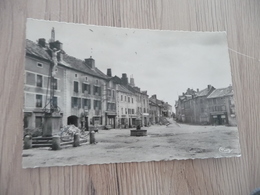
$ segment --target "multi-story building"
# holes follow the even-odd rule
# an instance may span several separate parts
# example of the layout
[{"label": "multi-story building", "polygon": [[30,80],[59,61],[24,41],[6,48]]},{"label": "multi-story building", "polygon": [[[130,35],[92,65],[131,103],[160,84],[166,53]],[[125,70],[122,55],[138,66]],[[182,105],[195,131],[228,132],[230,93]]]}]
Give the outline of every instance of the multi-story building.
[{"label": "multi-story building", "polygon": [[61,106],[63,109],[63,124],[74,124],[75,126],[84,127],[87,129],[91,125],[97,126],[101,126],[105,124],[105,112],[107,104],[106,94],[107,86],[107,76],[101,72],[98,68],[95,67],[95,60],[91,57],[83,61],[70,56],[66,54],[64,54],[59,62],[59,67],[63,69],[64,87],[63,95],[64,102]]},{"label": "multi-story building", "polygon": [[[95,61],[91,56],[84,60],[78,59],[67,54],[63,49],[63,44],[59,41],[55,40],[55,33],[53,28],[50,41],[47,43],[43,38],[38,40],[38,43],[27,40],[26,43],[25,83],[24,92],[24,128],[42,128],[43,124],[47,125],[47,120],[49,120],[48,125],[55,125],[58,129],[63,126],[72,124],[78,127],[88,129],[93,126],[102,126],[109,125],[113,128],[131,127],[135,127],[137,119],[141,121],[141,126],[148,126],[150,122],[159,123],[162,113],[166,116],[171,115],[171,107],[168,103],[155,99],[154,103],[155,107],[150,110],[151,101],[146,91],[142,91],[139,87],[135,86],[133,77],[130,78],[130,83],[128,83],[127,73],[122,74],[121,78],[116,76],[112,77],[111,69],[107,69],[107,75],[100,71],[95,65]],[[151,120],[149,114],[154,115]],[[56,118],[57,120],[50,120]]]},{"label": "multi-story building", "polygon": [[[45,114],[51,112],[56,113],[56,117],[59,118],[63,116],[63,111],[60,106],[63,102],[63,96],[62,92],[64,87],[63,72],[60,68],[56,68],[57,72],[55,76],[51,76],[52,72],[51,71],[53,67],[53,62],[50,54],[45,46],[45,39],[40,39],[38,44],[35,43],[29,40],[26,40],[26,48],[25,69],[24,102],[24,128],[34,129],[35,128],[42,128],[45,121]],[[61,123],[56,125],[61,127]]]},{"label": "multi-story building", "polygon": [[141,125],[144,126],[148,126],[149,122],[149,99],[146,91],[141,91],[140,88],[136,87],[134,83],[134,79],[130,77],[130,83],[128,82],[128,78],[126,73],[123,73],[121,78],[114,76],[113,79],[114,82],[117,83],[118,103],[117,107],[118,119],[118,126],[127,127],[135,127],[136,125],[136,119],[141,120]]},{"label": "multi-story building", "polygon": [[153,94],[155,95],[152,95],[149,99],[150,115],[150,121],[152,124],[156,124],[159,123],[162,116],[163,104],[163,102],[162,101],[157,99],[157,95]]},{"label": "multi-story building", "polygon": [[[26,44],[25,82],[24,97],[25,97],[24,112],[24,123],[25,127],[34,128],[46,123],[45,118],[46,113],[52,113],[52,118],[55,113],[56,117],[61,117],[60,124],[55,126],[60,126],[70,124],[88,129],[89,125],[105,125],[106,122],[109,122],[108,118],[113,115],[111,118],[115,118],[115,95],[115,86],[109,81],[109,77],[95,67],[95,60],[90,57],[84,61],[68,55],[62,50],[62,43],[54,40],[54,29],[52,32],[52,37],[49,43],[45,43],[45,39],[39,39],[38,44],[28,40]],[[111,99],[108,98],[112,95]]]},{"label": "multi-story building", "polygon": [[237,124],[236,119],[235,108],[234,103],[232,86],[230,86],[226,88],[215,89],[207,98],[208,102],[208,106],[210,117],[210,122],[211,124],[220,125],[229,125],[234,126]]},{"label": "multi-story building", "polygon": [[213,86],[209,85],[206,88],[202,90],[197,89],[197,92],[193,96],[193,100],[191,100],[195,106],[193,106],[194,113],[193,116],[193,120],[191,120],[192,123],[203,124],[209,124],[210,122],[210,118],[208,110],[207,98],[215,89]]},{"label": "multi-story building", "polygon": [[117,127],[117,107],[118,103],[117,92],[117,86],[115,82],[113,80],[112,73],[111,69],[107,69],[107,75],[109,78],[107,81],[106,91],[105,97],[107,104],[105,112],[105,125],[110,125],[112,129]]},{"label": "multi-story building", "polygon": [[175,105],[176,111],[176,120],[182,122],[188,123],[203,124],[209,124],[228,125],[235,126],[236,124],[235,111],[233,95],[233,91],[231,86],[227,88],[215,89],[213,86],[209,85],[206,89],[199,91],[200,90],[195,91],[191,89],[187,89],[189,90],[181,96],[180,95],[178,100]]}]

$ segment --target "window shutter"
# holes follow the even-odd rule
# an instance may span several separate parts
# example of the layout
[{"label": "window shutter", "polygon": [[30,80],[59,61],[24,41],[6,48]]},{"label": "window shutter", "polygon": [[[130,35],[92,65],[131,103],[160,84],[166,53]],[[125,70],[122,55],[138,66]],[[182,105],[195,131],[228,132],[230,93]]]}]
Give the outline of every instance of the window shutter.
[{"label": "window shutter", "polygon": [[78,98],[78,108],[81,108],[81,98]]}]

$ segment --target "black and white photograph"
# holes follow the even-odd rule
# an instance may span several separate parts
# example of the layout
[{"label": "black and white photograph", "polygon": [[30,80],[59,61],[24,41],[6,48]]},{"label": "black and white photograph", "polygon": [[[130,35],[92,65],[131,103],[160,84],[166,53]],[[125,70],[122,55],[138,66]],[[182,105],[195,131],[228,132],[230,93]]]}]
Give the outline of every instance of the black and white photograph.
[{"label": "black and white photograph", "polygon": [[238,131],[238,122],[228,49],[227,32],[206,32],[136,29],[68,23],[31,19],[27,19],[26,32],[24,73],[23,142],[23,168],[117,163],[159,161],[237,157],[241,156]]}]

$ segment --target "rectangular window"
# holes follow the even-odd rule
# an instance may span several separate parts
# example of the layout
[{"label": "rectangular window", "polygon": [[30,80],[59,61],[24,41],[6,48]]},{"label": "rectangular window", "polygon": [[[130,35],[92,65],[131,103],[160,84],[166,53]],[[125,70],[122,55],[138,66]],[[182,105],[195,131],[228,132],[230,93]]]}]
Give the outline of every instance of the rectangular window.
[{"label": "rectangular window", "polygon": [[128,101],[130,104],[130,97],[128,97]]},{"label": "rectangular window", "polygon": [[132,113],[130,108],[129,110],[128,108],[128,113],[131,114]]},{"label": "rectangular window", "polygon": [[74,81],[74,92],[77,93],[78,93],[79,89],[78,91],[78,82],[76,81]]},{"label": "rectangular window", "polygon": [[90,89],[90,85],[85,83],[82,83],[82,93],[84,93],[91,94]]},{"label": "rectangular window", "polygon": [[71,101],[72,105],[72,108],[80,108],[81,106],[81,99],[76,97],[72,97]]},{"label": "rectangular window", "polygon": [[121,101],[123,101],[123,95],[121,95]]},{"label": "rectangular window", "polygon": [[53,89],[56,90],[58,89],[58,80],[54,78],[52,84]]},{"label": "rectangular window", "polygon": [[125,101],[127,101],[127,97],[125,95]]},{"label": "rectangular window", "polygon": [[113,89],[112,93],[112,97],[115,98],[115,91]]},{"label": "rectangular window", "polygon": [[41,68],[43,67],[43,64],[41,63],[37,63],[37,66]]},{"label": "rectangular window", "polygon": [[146,113],[146,108],[143,109],[144,113]]},{"label": "rectangular window", "polygon": [[115,111],[116,110],[116,106],[115,103],[107,103],[107,110],[110,111]]},{"label": "rectangular window", "polygon": [[35,86],[35,81],[36,83],[35,78],[35,74],[27,72],[26,73],[26,84],[33,85]]},{"label": "rectangular window", "polygon": [[136,114],[134,112],[134,109],[132,109],[132,114]]},{"label": "rectangular window", "polygon": [[36,107],[42,107],[42,95],[36,95]]},{"label": "rectangular window", "polygon": [[56,108],[58,107],[58,98],[57,97],[53,97],[53,107]]},{"label": "rectangular window", "polygon": [[125,114],[127,114],[127,108],[125,108]]},{"label": "rectangular window", "polygon": [[101,95],[101,88],[97,86],[94,86],[94,95],[102,96]]},{"label": "rectangular window", "polygon": [[37,128],[41,128],[43,123],[42,118],[43,117],[37,116],[35,118],[35,127]]},{"label": "rectangular window", "polygon": [[123,114],[123,108],[121,108],[121,114]]},{"label": "rectangular window", "polygon": [[82,102],[83,108],[83,109],[90,110],[91,108],[91,100],[89,99],[82,99],[83,103]]},{"label": "rectangular window", "polygon": [[111,89],[108,89],[107,91],[107,95],[110,96],[111,96]]},{"label": "rectangular window", "polygon": [[132,99],[132,104],[133,102],[133,97]]},{"label": "rectangular window", "polygon": [[94,100],[94,109],[97,110],[101,110],[101,101],[97,100]]},{"label": "rectangular window", "polygon": [[37,79],[36,83],[37,87],[42,87],[43,83],[43,79],[42,75],[37,75]]}]

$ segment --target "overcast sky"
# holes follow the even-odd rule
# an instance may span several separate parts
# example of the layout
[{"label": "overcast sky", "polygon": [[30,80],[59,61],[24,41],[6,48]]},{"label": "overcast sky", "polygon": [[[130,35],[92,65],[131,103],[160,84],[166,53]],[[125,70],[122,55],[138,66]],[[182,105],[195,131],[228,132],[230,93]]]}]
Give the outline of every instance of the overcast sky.
[{"label": "overcast sky", "polygon": [[133,75],[136,85],[143,90],[147,90],[149,95],[157,94],[157,98],[170,103],[175,111],[174,106],[175,102],[180,94],[190,88],[203,90],[209,83],[216,88],[228,87],[231,83],[231,76],[226,36],[226,32],[192,32],[170,31],[135,29],[129,29],[98,26],[79,24],[63,23],[38,20],[28,19],[27,23],[26,38],[36,42],[40,38],[44,38],[48,41],[51,37],[51,28],[55,27],[55,39],[63,43],[63,49],[67,54],[83,60],[92,56],[96,62],[96,67],[106,74],[107,68],[112,68],[112,75],[122,76],[122,73],[127,73],[128,78]]}]

